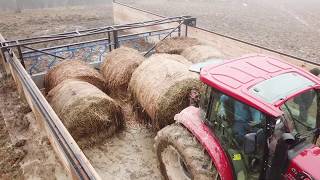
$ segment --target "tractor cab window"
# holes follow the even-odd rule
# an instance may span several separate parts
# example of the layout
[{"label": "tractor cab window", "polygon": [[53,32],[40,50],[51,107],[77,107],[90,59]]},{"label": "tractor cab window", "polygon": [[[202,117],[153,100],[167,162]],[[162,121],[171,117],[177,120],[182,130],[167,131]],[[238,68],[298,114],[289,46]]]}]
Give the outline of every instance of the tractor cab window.
[{"label": "tractor cab window", "polygon": [[208,86],[207,87],[207,88],[202,91],[204,92],[201,92],[200,105],[201,115],[203,119],[207,119],[208,117],[208,111],[209,103],[211,102],[210,100],[211,96],[211,92],[212,88]]},{"label": "tractor cab window", "polygon": [[[228,154],[231,161],[232,162],[237,179],[258,179],[263,165],[263,154],[266,141],[264,137],[265,123],[266,120],[265,115],[256,109],[245,104],[231,97],[217,91],[213,90],[212,99],[210,118],[208,120],[215,135],[219,138],[222,145]],[[259,142],[255,142],[249,154],[244,148],[249,136],[253,139],[260,139]]]},{"label": "tractor cab window", "polygon": [[[284,103],[281,107],[281,108],[285,113],[290,125],[288,128],[289,132],[302,135],[307,133],[314,129],[320,125],[317,125],[318,107],[318,95],[316,91],[312,89],[312,90],[307,91],[295,97],[290,99]],[[312,142],[313,137],[310,137],[310,142]]]}]

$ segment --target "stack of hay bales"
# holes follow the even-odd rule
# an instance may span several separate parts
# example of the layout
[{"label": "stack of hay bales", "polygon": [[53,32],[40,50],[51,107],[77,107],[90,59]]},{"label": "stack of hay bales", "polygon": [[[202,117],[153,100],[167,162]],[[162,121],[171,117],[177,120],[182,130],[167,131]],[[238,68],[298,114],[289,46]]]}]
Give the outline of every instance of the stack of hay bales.
[{"label": "stack of hay bales", "polygon": [[78,79],[89,83],[94,85],[103,91],[105,91],[105,83],[103,78],[101,74],[100,73],[83,62],[78,60],[66,60],[53,68],[46,74],[45,79],[45,83],[46,93],[47,93],[56,86],[63,81],[70,78],[74,79]]},{"label": "stack of hay bales", "polygon": [[210,46],[204,45],[195,45],[197,46],[192,46],[185,49],[181,54],[183,56],[188,60],[193,63],[198,63],[203,62],[209,59],[221,59],[224,57],[222,53],[216,49]]},{"label": "stack of hay bales", "polygon": [[141,108],[141,111],[145,112],[151,120],[152,127],[156,130],[160,129],[165,126],[174,122],[174,115],[178,113],[189,105],[189,96],[192,89],[200,90],[201,86],[201,83],[198,78],[197,74],[188,71],[188,66],[169,57],[166,55],[160,54],[158,55],[154,55],[149,58],[140,65],[133,74],[129,86],[129,90],[131,93],[131,97],[137,107]]},{"label": "stack of hay bales", "polygon": [[118,93],[122,92],[127,90],[128,84],[132,75],[132,74],[137,67],[144,61],[144,58],[138,51],[131,48],[123,47],[111,51],[109,54],[108,53],[105,60],[100,69],[105,79],[107,89],[111,94]]},{"label": "stack of hay bales", "polygon": [[84,148],[103,141],[106,138],[110,136],[123,126],[123,115],[120,106],[111,98],[96,87],[89,83],[74,79],[68,79],[55,86],[48,94],[47,98],[52,107],[75,140],[76,140],[80,147]]},{"label": "stack of hay bales", "polygon": [[196,38],[180,37],[172,37],[174,38],[169,38],[162,41],[158,43],[155,49],[156,53],[160,53],[175,54],[180,54],[187,48],[191,46],[200,45],[201,43]]}]

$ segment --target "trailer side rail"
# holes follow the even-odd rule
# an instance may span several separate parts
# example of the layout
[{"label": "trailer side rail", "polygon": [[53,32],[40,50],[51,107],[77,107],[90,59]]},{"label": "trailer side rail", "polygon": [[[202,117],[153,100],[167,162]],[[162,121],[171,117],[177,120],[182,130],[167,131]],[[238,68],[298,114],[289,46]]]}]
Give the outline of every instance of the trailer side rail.
[{"label": "trailer side rail", "polygon": [[[7,52],[1,53],[0,60],[2,65],[7,66],[7,70],[9,70],[15,81],[17,85],[18,90],[28,103],[36,117],[37,121],[43,126],[46,131],[52,146],[57,154],[59,159],[62,163],[70,176],[74,179],[88,179],[97,180],[101,179],[92,166],[77,144],[64,126],[59,118],[53,110],[31,78],[31,76],[27,73],[15,54],[14,52]],[[0,35],[0,42],[5,42],[5,39]],[[4,62],[4,57],[6,58],[7,62]]]},{"label": "trailer side rail", "polygon": [[[196,19],[189,16],[179,16],[175,17],[169,17],[143,21],[139,22],[122,24],[81,30],[77,30],[69,32],[20,39],[0,42],[0,48],[2,53],[10,51],[15,52],[22,65],[25,67],[29,74],[43,73],[61,61],[67,59],[82,59],[89,63],[102,62],[106,54],[112,50],[127,42],[143,39],[147,41],[151,38],[161,39],[162,36],[171,35],[180,36],[182,33],[182,25],[189,26],[195,26],[196,22]],[[188,31],[186,27],[184,31]],[[180,24],[177,28],[177,24]]]}]

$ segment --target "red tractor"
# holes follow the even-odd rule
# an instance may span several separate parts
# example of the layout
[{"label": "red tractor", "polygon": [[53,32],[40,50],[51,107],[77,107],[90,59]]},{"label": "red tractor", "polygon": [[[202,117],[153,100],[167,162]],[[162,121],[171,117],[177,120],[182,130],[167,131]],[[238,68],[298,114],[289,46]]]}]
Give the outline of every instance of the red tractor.
[{"label": "red tractor", "polygon": [[320,79],[309,72],[287,63],[265,55],[249,55],[240,58],[213,65],[208,65],[202,68],[200,74],[201,81],[207,86],[206,91],[202,94],[199,107],[190,106],[185,109],[175,116],[176,123],[168,126],[159,131],[155,140],[155,146],[161,172],[165,179],[223,179],[227,180],[238,179],[242,180],[249,179],[270,179],[274,180],[281,179],[320,179],[320,148],[316,142],[319,138],[320,122]]}]

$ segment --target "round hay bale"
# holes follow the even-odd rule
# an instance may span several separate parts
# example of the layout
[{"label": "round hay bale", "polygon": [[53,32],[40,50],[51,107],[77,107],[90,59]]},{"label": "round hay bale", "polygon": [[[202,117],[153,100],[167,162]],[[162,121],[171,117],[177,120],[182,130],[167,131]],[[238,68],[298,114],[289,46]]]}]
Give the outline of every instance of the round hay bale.
[{"label": "round hay bale", "polygon": [[178,62],[180,62],[184,64],[189,66],[193,64],[192,63],[182,56],[181,55],[173,54],[160,53],[156,53],[152,55],[154,58],[163,59],[169,59],[174,60]]},{"label": "round hay bale", "polygon": [[63,81],[67,79],[76,79],[84,81],[89,83],[97,87],[103,91],[105,91],[105,83],[102,75],[96,70],[92,68],[85,63],[81,61],[77,60],[68,60],[59,64],[53,68],[49,70],[49,71],[45,76],[44,84],[45,86],[46,92],[48,92],[56,86]]},{"label": "round hay bale", "polygon": [[137,107],[142,109],[141,111],[149,116],[153,129],[158,130],[165,126],[174,122],[174,115],[178,113],[186,107],[189,106],[189,96],[192,89],[200,90],[201,86],[201,83],[198,78],[197,74],[188,71],[188,66],[180,62],[168,58],[164,58],[158,55],[149,58],[140,65],[133,74],[129,86],[129,90],[131,93],[131,97]]},{"label": "round hay bale", "polygon": [[188,60],[193,63],[198,63],[203,62],[211,58],[215,58],[219,59],[223,58],[223,54],[221,52],[214,48],[210,46],[202,45],[195,45],[197,46],[188,47],[180,54]]},{"label": "round hay bale", "polygon": [[155,49],[156,53],[160,53],[177,54],[181,54],[183,50],[191,46],[193,46],[201,44],[196,38],[180,37],[172,37],[174,38],[169,38],[162,41],[158,43]]},{"label": "round hay bale", "polygon": [[60,83],[49,92],[47,98],[54,110],[60,118],[65,126],[73,137],[81,147],[86,147],[103,141],[106,137],[110,137],[114,133],[123,126],[123,115],[120,106],[115,101],[93,85],[86,82],[73,79],[69,79]]},{"label": "round hay bale", "polygon": [[135,69],[144,61],[144,58],[138,51],[131,48],[123,47],[111,51],[109,54],[108,53],[105,60],[100,69],[105,79],[106,86],[111,93],[117,91],[115,92],[119,92],[119,90],[124,90],[126,91],[132,74]]}]

